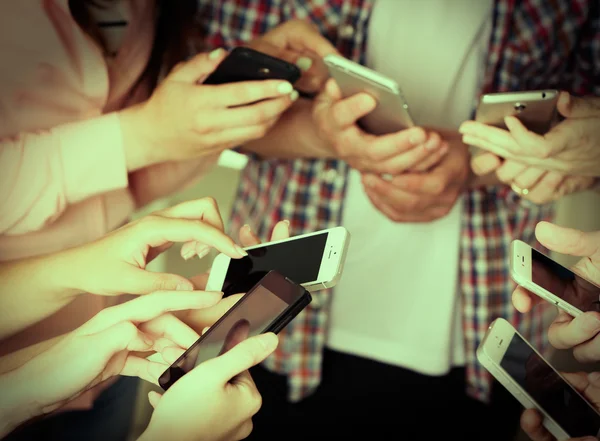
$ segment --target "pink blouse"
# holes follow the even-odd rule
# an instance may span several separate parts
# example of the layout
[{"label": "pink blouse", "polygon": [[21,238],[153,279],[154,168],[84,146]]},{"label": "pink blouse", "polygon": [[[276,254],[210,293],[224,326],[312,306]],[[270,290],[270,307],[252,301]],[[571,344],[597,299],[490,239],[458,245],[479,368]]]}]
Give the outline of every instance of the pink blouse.
[{"label": "pink blouse", "polygon": [[[128,174],[119,119],[112,111],[148,97],[146,91],[132,89],[149,59],[154,36],[155,16],[155,0],[129,0],[131,17],[122,48],[109,66],[98,46],[80,29],[70,14],[67,0],[40,0],[37,5],[24,1],[4,1],[0,3],[0,52],[4,58],[0,76],[0,262],[53,252],[92,241],[126,222],[136,206],[135,200],[148,201],[167,194],[190,182],[211,165],[212,161],[203,160],[159,165]],[[0,356],[66,332],[82,324],[114,300],[102,296],[83,295],[55,315],[0,343]],[[97,390],[78,398],[77,408],[90,407]],[[126,97],[133,96],[133,100],[126,102]]]}]

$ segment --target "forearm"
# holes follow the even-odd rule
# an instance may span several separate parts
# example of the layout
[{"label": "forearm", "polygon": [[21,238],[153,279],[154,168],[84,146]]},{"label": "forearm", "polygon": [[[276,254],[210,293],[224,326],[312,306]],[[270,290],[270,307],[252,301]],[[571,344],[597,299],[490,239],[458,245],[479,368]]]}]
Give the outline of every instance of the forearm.
[{"label": "forearm", "polygon": [[264,158],[280,158],[285,159],[308,158],[330,158],[334,157],[332,150],[326,143],[319,138],[312,116],[312,100],[300,99],[293,107],[282,116],[278,122],[269,132],[266,136],[258,140],[243,145],[243,150],[255,153]]},{"label": "forearm", "polygon": [[0,266],[0,319],[0,339],[7,337],[49,316],[65,306],[74,299],[78,292],[72,277],[76,271],[72,266],[77,259],[72,255],[75,251],[70,250],[48,256],[32,258],[10,263],[5,263]]}]

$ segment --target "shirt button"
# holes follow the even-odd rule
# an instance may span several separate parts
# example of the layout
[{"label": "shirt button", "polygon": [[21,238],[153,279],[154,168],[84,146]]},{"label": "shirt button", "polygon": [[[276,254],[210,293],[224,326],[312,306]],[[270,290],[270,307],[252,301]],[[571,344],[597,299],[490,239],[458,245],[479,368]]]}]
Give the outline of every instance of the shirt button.
[{"label": "shirt button", "polygon": [[326,182],[332,184],[335,182],[338,177],[338,172],[334,169],[329,169],[324,173],[323,177]]},{"label": "shirt button", "polygon": [[355,32],[354,27],[351,25],[345,25],[340,29],[339,34],[341,38],[345,38],[347,39],[353,37],[353,36]]}]

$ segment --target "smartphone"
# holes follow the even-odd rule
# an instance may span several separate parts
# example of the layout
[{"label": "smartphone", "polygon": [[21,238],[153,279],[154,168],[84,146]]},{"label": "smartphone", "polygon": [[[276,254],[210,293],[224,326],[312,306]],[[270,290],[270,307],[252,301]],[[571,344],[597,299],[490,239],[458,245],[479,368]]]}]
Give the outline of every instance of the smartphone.
[{"label": "smartphone", "polygon": [[591,311],[600,311],[600,286],[576,274],[527,244],[519,240],[511,242],[511,260],[510,264],[511,276],[516,283],[549,302],[554,304],[574,317],[584,312]]},{"label": "smartphone", "polygon": [[232,259],[223,254],[219,254],[213,262],[206,290],[223,291],[225,296],[245,292],[262,278],[268,271],[275,270],[311,291],[333,287],[340,280],[350,240],[349,232],[343,227],[334,228],[297,236],[287,239],[263,244],[247,248],[248,256],[238,259]]},{"label": "smartphone", "polygon": [[544,416],[544,426],[559,441],[567,440],[571,438],[589,436],[600,436],[600,414],[566,380],[555,368],[551,365],[504,319],[497,319],[491,325],[477,351],[478,360],[524,407],[537,409]]},{"label": "smartphone", "polygon": [[497,93],[487,94],[481,97],[476,113],[476,121],[500,128],[507,129],[503,119],[507,116],[514,116],[518,118],[528,130],[542,135],[548,132],[558,120],[558,113],[556,107],[559,95],[558,90],[542,90],[538,91],[532,91]]},{"label": "smartphone", "polygon": [[364,130],[372,134],[379,135],[397,132],[415,126],[410,114],[408,105],[397,83],[393,80],[373,70],[345,58],[333,54],[325,57],[324,61],[331,75],[339,86],[344,97],[348,97],[363,92],[373,96],[377,102],[377,106],[372,112],[360,119],[359,124]]},{"label": "smartphone", "polygon": [[279,273],[272,271],[266,275],[254,286],[183,354],[159,377],[159,385],[165,390],[172,386],[176,381],[199,364],[220,355],[233,347],[238,343],[250,337],[263,333],[271,332],[278,333],[298,315],[313,300],[307,290]]},{"label": "smartphone", "polygon": [[274,79],[281,80],[285,80],[293,84],[301,77],[301,70],[296,66],[288,62],[246,47],[235,47],[202,84],[216,85],[236,82],[262,80]]}]

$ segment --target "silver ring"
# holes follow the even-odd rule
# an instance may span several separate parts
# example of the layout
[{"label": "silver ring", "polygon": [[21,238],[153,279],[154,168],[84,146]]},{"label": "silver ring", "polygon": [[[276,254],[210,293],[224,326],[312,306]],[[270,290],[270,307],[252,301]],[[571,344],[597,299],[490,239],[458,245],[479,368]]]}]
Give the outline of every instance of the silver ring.
[{"label": "silver ring", "polygon": [[529,193],[529,189],[519,187],[515,182],[511,183],[511,189],[516,193],[520,195],[525,196]]}]

